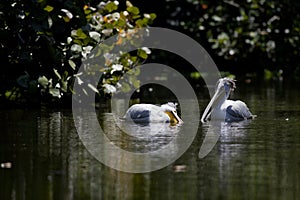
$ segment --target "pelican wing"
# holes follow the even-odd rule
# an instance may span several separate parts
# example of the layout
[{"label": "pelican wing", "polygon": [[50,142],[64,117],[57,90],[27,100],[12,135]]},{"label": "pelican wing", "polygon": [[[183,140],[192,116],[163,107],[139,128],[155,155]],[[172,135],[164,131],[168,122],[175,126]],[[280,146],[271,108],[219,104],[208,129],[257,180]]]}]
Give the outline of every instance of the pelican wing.
[{"label": "pelican wing", "polygon": [[253,116],[246,104],[243,102],[238,100],[236,101],[232,101],[231,105],[229,105],[226,109],[226,120],[229,121],[239,121],[247,119],[249,119],[253,118]]},{"label": "pelican wing", "polygon": [[127,111],[124,118],[130,119],[136,122],[149,122],[150,120],[150,110],[148,105],[144,104],[138,104],[131,106]]},{"label": "pelican wing", "polygon": [[131,111],[130,114],[131,119],[136,120],[140,120],[138,119],[142,120],[147,121],[146,119],[147,119],[149,120],[150,116],[150,111],[148,110],[140,110],[132,109],[132,113]]},{"label": "pelican wing", "polygon": [[126,113],[125,116],[126,119],[130,119],[138,123],[161,122],[167,122],[170,120],[168,116],[163,110],[160,106],[158,106],[150,104],[134,104],[136,105],[131,106]]}]

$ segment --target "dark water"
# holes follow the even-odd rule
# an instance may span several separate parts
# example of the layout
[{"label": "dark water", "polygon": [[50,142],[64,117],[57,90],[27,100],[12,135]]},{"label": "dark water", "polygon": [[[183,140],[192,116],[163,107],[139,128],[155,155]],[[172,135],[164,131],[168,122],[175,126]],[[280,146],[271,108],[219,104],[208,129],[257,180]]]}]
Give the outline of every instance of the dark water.
[{"label": "dark water", "polygon": [[[198,132],[191,145],[176,161],[161,169],[147,173],[140,173],[136,174],[117,171],[100,163],[86,150],[79,137],[75,128],[71,110],[51,109],[44,108],[40,110],[24,110],[12,109],[0,111],[0,199],[169,199],[296,199],[300,198],[300,90],[291,86],[287,87],[275,84],[257,87],[250,85],[235,92],[233,98],[244,100],[250,108],[258,117],[253,121],[229,124],[223,124],[220,131],[221,135],[217,143],[209,154],[201,160],[198,156],[200,147],[208,131],[209,124],[201,125],[198,119],[190,119],[180,128],[165,127],[158,133],[135,141],[134,135],[126,136],[116,129],[111,120],[112,113],[100,113],[100,123],[107,132],[108,138],[116,145],[128,151],[147,152],[159,149],[171,142],[174,137],[185,137],[190,135],[183,132],[185,126],[189,126],[196,123],[200,124]],[[202,112],[208,100],[204,98],[199,100]],[[119,160],[119,165],[128,165],[127,161]],[[108,158],[112,160],[119,158],[109,154]],[[94,127],[83,127],[87,130]]]}]

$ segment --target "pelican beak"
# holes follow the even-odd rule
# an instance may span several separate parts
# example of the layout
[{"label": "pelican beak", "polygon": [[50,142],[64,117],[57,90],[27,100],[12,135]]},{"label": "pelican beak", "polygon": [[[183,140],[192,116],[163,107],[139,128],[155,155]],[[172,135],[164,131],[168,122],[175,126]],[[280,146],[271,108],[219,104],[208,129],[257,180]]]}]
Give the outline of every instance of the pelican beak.
[{"label": "pelican beak", "polygon": [[217,103],[218,102],[219,102],[221,96],[222,98],[223,94],[224,96],[225,90],[221,88],[217,90],[209,103],[206,108],[201,118],[201,122],[203,123],[206,122],[209,117],[211,112],[208,112],[213,108],[214,108]]},{"label": "pelican beak", "polygon": [[183,123],[183,122],[177,114],[176,112],[172,111],[166,111],[165,113],[169,116],[170,120],[170,123],[176,124],[179,123]]},{"label": "pelican beak", "polygon": [[172,113],[174,117],[174,119],[177,119],[173,121],[176,121],[176,123],[183,123],[183,122],[177,114],[176,112],[172,111]]}]

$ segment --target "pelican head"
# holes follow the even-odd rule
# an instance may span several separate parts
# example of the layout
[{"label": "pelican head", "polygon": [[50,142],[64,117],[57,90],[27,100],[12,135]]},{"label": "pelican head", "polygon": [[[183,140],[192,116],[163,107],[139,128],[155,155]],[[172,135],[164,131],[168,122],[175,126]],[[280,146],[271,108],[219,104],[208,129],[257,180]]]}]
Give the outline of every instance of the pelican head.
[{"label": "pelican head", "polygon": [[230,95],[230,94],[236,87],[235,82],[236,81],[230,78],[227,77],[219,79],[216,85],[215,93],[205,110],[202,116],[201,121],[202,122],[206,122],[209,117],[211,113],[212,112],[208,112],[216,107],[219,107],[227,100]]},{"label": "pelican head", "polygon": [[169,116],[171,124],[172,123],[181,123],[183,122],[180,118],[177,113],[177,103],[168,102],[168,103],[161,105],[161,107],[165,113]]}]

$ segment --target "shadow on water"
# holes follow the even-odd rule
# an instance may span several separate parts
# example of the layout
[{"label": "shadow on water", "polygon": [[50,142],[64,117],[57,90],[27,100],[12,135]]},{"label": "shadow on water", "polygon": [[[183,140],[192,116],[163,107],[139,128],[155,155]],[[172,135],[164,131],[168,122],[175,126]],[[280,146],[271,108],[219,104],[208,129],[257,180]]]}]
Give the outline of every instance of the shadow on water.
[{"label": "shadow on water", "polygon": [[[200,148],[207,135],[209,124],[200,125],[196,136],[191,145],[182,156],[170,165],[159,170],[147,173],[132,174],[114,170],[98,162],[84,147],[75,129],[71,110],[54,110],[50,109],[32,110],[0,110],[0,123],[1,127],[0,136],[0,199],[250,199],[297,199],[300,195],[300,92],[291,88],[279,88],[270,86],[263,89],[258,89],[254,87],[238,90],[234,93],[233,98],[245,100],[253,113],[258,115],[257,119],[240,123],[220,124],[220,134],[212,150],[202,160],[198,156]],[[99,118],[100,124],[106,131],[107,137],[118,146],[129,151],[146,152],[155,150],[170,144],[174,138],[190,136],[186,128],[197,122],[201,119],[186,119],[183,127],[162,126],[142,126],[120,123],[129,135],[117,129],[112,122],[112,113],[104,113]],[[204,109],[209,99],[199,99],[200,109]],[[112,155],[108,155],[108,159],[117,159]],[[88,130],[94,127],[83,126]],[[142,135],[146,131],[151,134]]]}]

